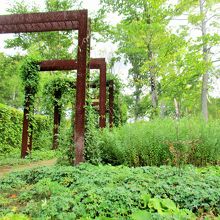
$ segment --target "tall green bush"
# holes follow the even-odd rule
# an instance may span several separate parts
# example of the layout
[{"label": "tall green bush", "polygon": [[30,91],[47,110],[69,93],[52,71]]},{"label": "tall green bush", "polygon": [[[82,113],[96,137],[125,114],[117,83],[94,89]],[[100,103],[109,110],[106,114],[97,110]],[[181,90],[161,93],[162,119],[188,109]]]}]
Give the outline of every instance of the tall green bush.
[{"label": "tall green bush", "polygon": [[100,135],[101,139],[99,146],[102,152],[101,156],[104,163],[110,163],[115,165],[124,164],[130,166],[137,166],[154,165],[158,166],[166,164],[175,165],[179,166],[183,164],[193,164],[199,166],[210,164],[218,164],[220,161],[220,120],[211,121],[207,124],[200,119],[192,118],[185,118],[178,121],[170,119],[160,119],[147,122],[141,122],[132,124],[128,124],[122,127],[114,128],[111,132],[107,129]]},{"label": "tall green bush", "polygon": [[[12,108],[2,104],[0,104],[0,154],[4,154],[8,153],[14,149],[17,148],[21,148],[22,126],[23,116],[23,112],[14,108]],[[34,118],[33,144],[33,149],[39,149],[46,148],[51,146],[52,138],[52,131],[49,120],[46,116],[35,115]]]}]

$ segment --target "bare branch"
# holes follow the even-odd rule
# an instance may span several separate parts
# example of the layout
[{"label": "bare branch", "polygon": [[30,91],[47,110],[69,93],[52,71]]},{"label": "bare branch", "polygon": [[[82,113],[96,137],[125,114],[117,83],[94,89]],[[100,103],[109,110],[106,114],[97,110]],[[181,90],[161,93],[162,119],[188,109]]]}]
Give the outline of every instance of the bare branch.
[{"label": "bare branch", "polygon": [[210,21],[212,19],[218,17],[220,17],[220,14],[215,14],[213,15],[204,21],[206,22],[206,23]]}]

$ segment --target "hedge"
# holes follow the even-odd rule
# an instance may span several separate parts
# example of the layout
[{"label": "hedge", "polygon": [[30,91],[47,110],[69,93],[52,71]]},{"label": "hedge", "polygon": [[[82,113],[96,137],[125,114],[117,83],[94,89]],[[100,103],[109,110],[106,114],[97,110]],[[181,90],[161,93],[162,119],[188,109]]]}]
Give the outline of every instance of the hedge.
[{"label": "hedge", "polygon": [[[23,116],[23,112],[17,109],[1,104],[0,105],[0,154],[5,154],[11,152],[13,149],[21,147],[22,131]],[[33,149],[38,149],[47,148],[51,146],[52,140],[52,133],[51,124],[49,120],[50,119],[45,116],[39,115],[35,115],[35,119],[33,135]]]}]

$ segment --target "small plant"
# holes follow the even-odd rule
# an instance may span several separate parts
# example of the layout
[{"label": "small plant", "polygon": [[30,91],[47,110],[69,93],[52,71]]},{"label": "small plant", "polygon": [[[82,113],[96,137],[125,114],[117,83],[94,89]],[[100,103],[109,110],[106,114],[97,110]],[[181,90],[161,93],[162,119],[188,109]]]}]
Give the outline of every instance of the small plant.
[{"label": "small plant", "polygon": [[146,195],[142,195],[142,199],[144,204],[145,205],[141,207],[142,209],[132,214],[131,217],[133,220],[152,219],[162,219],[166,220],[173,219],[196,220],[196,216],[190,211],[186,209],[179,209],[173,201],[167,198],[166,199],[156,198],[151,198],[151,195],[147,194]]}]

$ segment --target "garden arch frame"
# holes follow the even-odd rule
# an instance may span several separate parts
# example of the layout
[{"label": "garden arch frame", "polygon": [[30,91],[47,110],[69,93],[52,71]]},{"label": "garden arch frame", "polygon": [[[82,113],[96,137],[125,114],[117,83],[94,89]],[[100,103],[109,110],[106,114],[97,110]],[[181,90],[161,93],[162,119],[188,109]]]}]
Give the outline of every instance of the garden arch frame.
[{"label": "garden arch frame", "polygon": [[[104,128],[106,125],[106,116],[105,118],[106,110],[106,63],[105,58],[92,58],[90,59],[89,68],[92,69],[98,69],[100,72],[100,78],[99,82],[100,86],[99,99],[99,107],[100,111],[99,126],[100,128]],[[66,70],[64,71],[72,70],[76,70],[77,68],[77,62],[74,60],[47,60],[49,61],[44,61],[40,63],[40,71],[51,71]]]},{"label": "garden arch frame", "polygon": [[[85,121],[85,112],[86,88],[87,64],[87,50],[89,43],[88,35],[89,29],[88,10],[76,10],[74,11],[48,12],[40,13],[19,14],[9,15],[0,15],[0,34],[15,33],[45,32],[54,31],[78,30],[78,41],[77,64],[77,70],[76,93],[76,105],[74,133],[75,151],[75,164],[78,164],[84,161],[84,143]],[[27,155],[28,151],[28,129],[29,125],[28,116],[28,109],[24,109],[23,131],[22,134],[22,144],[21,157],[23,158]]]},{"label": "garden arch frame", "polygon": [[[99,108],[99,127],[101,128],[105,128],[106,126],[106,74],[106,63],[105,58],[96,58],[94,59],[90,59],[89,68],[92,69],[99,69],[100,72],[99,83],[100,88],[99,93],[99,104],[98,102]],[[77,68],[77,64],[76,60],[47,60],[49,61],[44,61],[40,63],[40,71],[61,71],[76,70]],[[54,137],[53,143],[53,147],[56,148],[57,144],[57,139],[56,139],[58,132],[58,127],[54,126],[54,130],[53,139]],[[59,125],[60,121],[60,115],[57,108],[57,112],[54,112],[54,124]],[[98,87],[95,85],[89,85],[92,87]]]},{"label": "garden arch frame", "polygon": [[114,127],[114,80],[109,80],[108,84],[109,88],[109,127],[112,128]]}]

